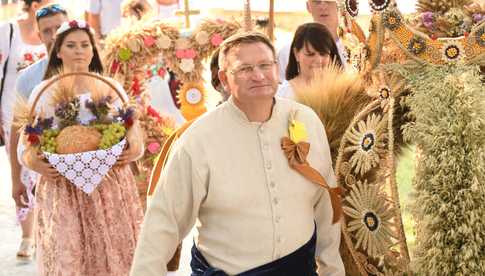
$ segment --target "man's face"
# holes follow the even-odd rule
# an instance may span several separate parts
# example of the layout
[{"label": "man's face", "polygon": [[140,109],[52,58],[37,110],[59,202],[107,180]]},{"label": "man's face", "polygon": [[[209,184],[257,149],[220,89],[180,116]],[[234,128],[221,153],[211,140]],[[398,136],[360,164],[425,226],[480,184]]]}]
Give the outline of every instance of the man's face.
[{"label": "man's face", "polygon": [[251,103],[260,100],[265,100],[272,99],[275,95],[278,84],[278,77],[274,55],[270,48],[265,44],[260,41],[255,43],[245,43],[230,49],[225,59],[224,70],[219,72],[219,77],[224,86],[225,90],[230,92],[236,101],[243,103]]},{"label": "man's face", "polygon": [[45,45],[49,52],[51,48],[55,39],[55,34],[57,30],[63,22],[67,21],[67,17],[63,14],[55,14],[55,15],[43,17],[38,20],[38,26],[39,36],[41,40]]},{"label": "man's face", "polygon": [[336,34],[338,26],[338,14],[337,3],[333,1],[311,0],[307,0],[307,9],[312,16],[315,23],[316,22],[325,25],[330,32],[334,35]]}]

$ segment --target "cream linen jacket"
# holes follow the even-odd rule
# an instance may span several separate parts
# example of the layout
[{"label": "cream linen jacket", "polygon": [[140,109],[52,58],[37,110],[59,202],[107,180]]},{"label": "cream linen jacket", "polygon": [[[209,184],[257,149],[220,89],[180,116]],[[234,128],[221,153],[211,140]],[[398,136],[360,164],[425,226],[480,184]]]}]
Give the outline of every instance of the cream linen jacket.
[{"label": "cream linen jacket", "polygon": [[204,115],[190,126],[174,146],[149,206],[142,229],[131,272],[132,276],[152,276],[166,275],[166,266],[179,244],[197,221],[196,245],[211,265],[233,275],[273,261],[291,253],[309,241],[317,224],[317,250],[316,254],[320,275],[330,276],[345,275],[339,251],[341,225],[331,223],[333,213],[328,192],[319,186],[308,181],[295,171],[290,168],[280,145],[281,138],[288,135],[288,121],[291,111],[297,111],[296,118],[306,126],[310,148],[308,162],[323,175],[331,187],[336,186],[326,134],[323,125],[315,113],[309,108],[290,100],[276,98],[271,118],[263,123],[249,122],[244,113],[235,106],[232,97],[214,110]]}]

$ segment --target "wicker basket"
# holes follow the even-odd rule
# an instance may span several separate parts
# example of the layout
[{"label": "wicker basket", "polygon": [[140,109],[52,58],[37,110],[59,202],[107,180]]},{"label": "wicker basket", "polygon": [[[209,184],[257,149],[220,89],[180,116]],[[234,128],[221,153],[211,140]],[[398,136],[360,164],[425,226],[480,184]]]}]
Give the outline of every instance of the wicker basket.
[{"label": "wicker basket", "polygon": [[[48,162],[62,175],[77,187],[87,193],[93,192],[116,162],[126,144],[126,140],[122,139],[119,143],[106,150],[97,149],[102,135],[95,129],[89,126],[77,125],[64,128],[56,138],[57,146],[56,153],[51,153],[43,152]],[[35,118],[35,108],[41,96],[56,82],[67,77],[78,76],[88,76],[100,80],[114,90],[123,103],[127,101],[122,92],[117,89],[113,84],[102,77],[93,73],[81,72],[76,72],[56,76],[45,85],[34,100],[30,112],[30,118]]]}]

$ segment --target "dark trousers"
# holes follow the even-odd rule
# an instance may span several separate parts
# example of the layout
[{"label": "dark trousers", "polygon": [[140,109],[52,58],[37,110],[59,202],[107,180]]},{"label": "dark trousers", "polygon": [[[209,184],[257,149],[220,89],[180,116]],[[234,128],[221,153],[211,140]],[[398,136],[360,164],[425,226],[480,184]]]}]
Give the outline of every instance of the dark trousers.
[{"label": "dark trousers", "polygon": [[[317,276],[315,255],[316,241],[316,234],[314,231],[312,238],[304,245],[292,253],[270,263],[260,266],[239,274],[237,276]],[[229,276],[224,271],[210,266],[201,253],[194,244],[191,251],[192,257],[191,264],[192,272],[191,276]]]}]

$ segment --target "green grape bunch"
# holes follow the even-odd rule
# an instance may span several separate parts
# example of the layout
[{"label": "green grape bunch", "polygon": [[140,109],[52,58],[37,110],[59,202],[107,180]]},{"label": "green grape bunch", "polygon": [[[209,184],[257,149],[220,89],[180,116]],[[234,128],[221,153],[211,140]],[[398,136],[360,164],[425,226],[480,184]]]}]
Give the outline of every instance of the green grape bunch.
[{"label": "green grape bunch", "polygon": [[99,148],[102,149],[107,149],[118,143],[125,137],[126,133],[126,129],[122,123],[113,123],[111,124],[98,124],[94,125],[95,128],[102,133],[101,142],[100,140]]},{"label": "green grape bunch", "polygon": [[40,141],[41,150],[44,152],[55,153],[56,151],[57,144],[56,142],[56,138],[60,132],[58,129],[47,129],[42,132],[42,135]]}]

